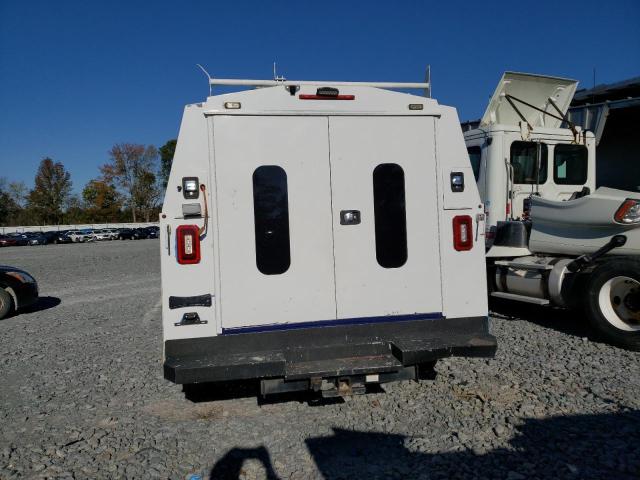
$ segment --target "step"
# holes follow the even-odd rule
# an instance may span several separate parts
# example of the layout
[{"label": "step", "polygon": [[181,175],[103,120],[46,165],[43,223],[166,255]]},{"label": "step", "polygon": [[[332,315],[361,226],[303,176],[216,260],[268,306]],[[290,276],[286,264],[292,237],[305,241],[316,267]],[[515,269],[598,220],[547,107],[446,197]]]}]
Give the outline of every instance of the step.
[{"label": "step", "polygon": [[491,295],[493,297],[510,300],[518,301],[532,304],[541,305],[541,306],[550,304],[550,300],[544,299],[509,293],[499,292],[492,292]]},{"label": "step", "polygon": [[444,339],[433,338],[429,339],[419,338],[397,338],[392,341],[392,353],[405,365],[425,363],[441,358],[459,354],[466,356],[483,357],[490,357],[494,355],[496,350],[496,341],[495,337],[489,334],[485,334],[469,338],[467,337],[462,338],[455,335],[448,336]]},{"label": "step", "polygon": [[504,266],[509,267],[515,269],[529,270],[544,271],[551,270],[555,267],[553,265],[545,264],[541,264],[521,262],[502,260],[494,262],[496,266]]}]

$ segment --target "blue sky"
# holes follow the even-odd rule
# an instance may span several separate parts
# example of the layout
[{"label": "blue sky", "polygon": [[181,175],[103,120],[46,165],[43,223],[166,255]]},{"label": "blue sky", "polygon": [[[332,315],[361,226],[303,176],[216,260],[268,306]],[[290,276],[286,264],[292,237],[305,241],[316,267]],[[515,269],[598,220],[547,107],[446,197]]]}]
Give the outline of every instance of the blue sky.
[{"label": "blue sky", "polygon": [[458,107],[461,119],[479,118],[503,70],[513,70],[578,78],[582,86],[591,86],[594,66],[597,83],[608,83],[640,75],[640,1],[616,1],[456,2],[398,1],[205,1],[0,1],[0,175],[32,185],[38,162],[46,155],[63,162],[70,172],[77,192],[98,173],[98,167],[108,159],[107,152],[114,143],[127,142],[159,145],[177,136],[183,105],[203,100],[209,90],[204,76],[194,65],[201,62],[214,77],[271,78],[273,61],[277,61],[279,73],[291,79],[407,81],[422,81],[426,64],[431,64],[434,97],[441,103]]}]

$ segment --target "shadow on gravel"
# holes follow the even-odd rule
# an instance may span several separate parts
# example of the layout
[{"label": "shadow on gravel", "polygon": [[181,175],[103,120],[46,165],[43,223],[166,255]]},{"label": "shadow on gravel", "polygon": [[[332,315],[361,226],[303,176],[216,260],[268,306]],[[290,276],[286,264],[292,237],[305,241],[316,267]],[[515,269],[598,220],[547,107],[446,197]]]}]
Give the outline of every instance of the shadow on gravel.
[{"label": "shadow on gravel", "polygon": [[57,306],[61,303],[61,299],[56,297],[48,296],[42,296],[33,304],[27,307],[22,310],[18,311],[18,315],[20,312],[31,313],[42,311],[53,308]]},{"label": "shadow on gravel", "polygon": [[259,394],[257,381],[228,381],[226,382],[205,383],[197,384],[187,384],[183,385],[183,392],[186,399],[192,402],[198,403],[253,397]]},{"label": "shadow on gravel", "polygon": [[[614,414],[584,415],[556,417],[545,419],[526,419],[516,429],[508,447],[495,449],[485,454],[476,454],[471,449],[460,452],[427,454],[410,451],[407,444],[412,448],[421,448],[421,438],[392,434],[363,432],[334,428],[334,435],[307,439],[306,444],[322,476],[327,479],[365,478],[370,479],[403,479],[407,478],[462,479],[506,478],[514,480],[530,478],[593,478],[630,480],[640,478],[640,410],[630,410]],[[216,463],[210,474],[210,480],[239,479],[245,460],[256,459],[262,463],[270,480],[278,479],[266,448],[262,446],[255,449],[234,448]],[[424,439],[431,449],[437,449],[436,439]]]},{"label": "shadow on gravel", "polygon": [[[320,397],[318,393],[307,391],[273,394],[263,398],[260,394],[258,381],[234,381],[183,385],[183,392],[186,399],[194,403],[201,403],[235,399],[256,397],[259,405],[267,405],[291,402],[306,403],[311,407],[335,404],[340,404],[345,402],[342,397],[324,398]],[[377,384],[367,385],[366,394],[381,393],[385,392],[384,388]]]},{"label": "shadow on gravel", "polygon": [[545,328],[553,329],[567,335],[579,337],[587,337],[594,340],[592,332],[590,331],[587,318],[579,311],[573,311],[556,308],[545,307],[517,302],[504,301],[495,299],[490,299],[490,311],[499,316],[515,319],[522,319]]},{"label": "shadow on gravel", "polygon": [[215,479],[219,480],[226,479],[239,479],[242,473],[242,466],[246,460],[254,459],[259,461],[263,466],[265,470],[267,480],[277,480],[279,479],[274,470],[269,453],[265,447],[262,446],[257,448],[251,449],[235,448],[229,451],[212,469],[210,475],[210,479]]}]

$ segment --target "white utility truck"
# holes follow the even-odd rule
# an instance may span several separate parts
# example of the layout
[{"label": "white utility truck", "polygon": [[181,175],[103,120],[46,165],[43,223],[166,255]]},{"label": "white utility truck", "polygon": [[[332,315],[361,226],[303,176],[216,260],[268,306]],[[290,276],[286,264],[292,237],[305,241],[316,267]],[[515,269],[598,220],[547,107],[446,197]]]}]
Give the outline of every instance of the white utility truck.
[{"label": "white utility truck", "polygon": [[607,340],[634,349],[640,349],[640,193],[595,187],[595,140],[592,132],[582,130],[567,120],[566,113],[577,86],[577,81],[560,78],[511,72],[505,72],[481,121],[462,124],[464,137],[482,201],[485,205],[490,296],[499,298],[542,305],[583,309],[596,331]]},{"label": "white utility truck", "polygon": [[363,392],[367,384],[417,378],[439,358],[449,356],[493,356],[497,343],[488,328],[484,241],[478,232],[484,232],[484,214],[454,107],[441,106],[434,100],[388,89],[429,88],[427,83],[414,84],[210,79],[211,85],[253,86],[258,88],[207,97],[206,101],[185,108],[160,222],[165,379],[181,384],[247,379],[259,379],[261,395],[311,389],[328,396]]}]

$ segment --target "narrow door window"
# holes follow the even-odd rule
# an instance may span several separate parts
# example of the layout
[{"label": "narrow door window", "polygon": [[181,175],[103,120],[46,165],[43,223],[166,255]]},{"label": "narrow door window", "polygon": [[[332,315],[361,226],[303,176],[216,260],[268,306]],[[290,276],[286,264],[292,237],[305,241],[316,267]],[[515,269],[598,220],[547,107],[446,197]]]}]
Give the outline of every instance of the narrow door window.
[{"label": "narrow door window", "polygon": [[374,209],[376,256],[378,263],[384,268],[399,268],[407,262],[407,239],[404,172],[400,166],[392,163],[378,165],[374,170],[373,175]]},{"label": "narrow door window", "polygon": [[290,265],[290,246],[287,177],[286,172],[279,166],[269,165],[258,167],[253,174],[253,187],[256,257],[256,264],[259,271],[266,275],[272,275],[281,274],[287,271]]},{"label": "narrow door window", "polygon": [[[511,144],[510,154],[514,177],[513,184],[542,184],[546,183],[547,177],[547,145],[543,143],[533,142],[516,141]],[[539,156],[539,165],[538,162],[538,154]]]}]

